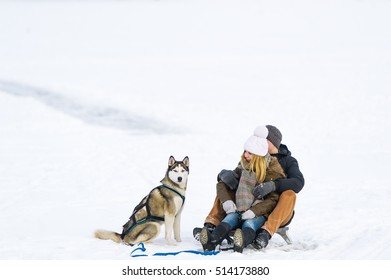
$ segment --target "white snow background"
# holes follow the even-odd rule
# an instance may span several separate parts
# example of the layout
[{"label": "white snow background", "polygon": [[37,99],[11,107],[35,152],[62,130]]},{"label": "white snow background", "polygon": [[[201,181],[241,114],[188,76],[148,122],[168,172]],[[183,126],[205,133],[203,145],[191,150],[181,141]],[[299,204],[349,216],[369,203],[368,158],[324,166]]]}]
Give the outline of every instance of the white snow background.
[{"label": "white snow background", "polygon": [[212,257],[186,254],[164,257],[145,257],[154,259],[235,260],[391,260],[391,190],[390,186],[391,126],[391,1],[371,0],[292,1],[286,0],[207,0],[181,1],[177,0],[87,1],[0,1],[0,260],[132,260],[128,246],[95,239],[92,233],[97,229],[121,231],[136,204],[163,178],[170,154],[181,160],[185,155],[190,157],[190,171],[185,208],[182,215],[182,244],[167,246],[164,239],[164,229],[154,242],[146,245],[147,253],[202,249],[192,236],[193,227],[202,225],[215,197],[216,174],[222,169],[234,168],[239,160],[244,142],[258,124],[273,124],[281,129],[284,142],[298,160],[307,183],[297,197],[296,214],[289,231],[294,244],[288,245],[276,234],[265,250],[245,249],[243,253],[224,252]]}]

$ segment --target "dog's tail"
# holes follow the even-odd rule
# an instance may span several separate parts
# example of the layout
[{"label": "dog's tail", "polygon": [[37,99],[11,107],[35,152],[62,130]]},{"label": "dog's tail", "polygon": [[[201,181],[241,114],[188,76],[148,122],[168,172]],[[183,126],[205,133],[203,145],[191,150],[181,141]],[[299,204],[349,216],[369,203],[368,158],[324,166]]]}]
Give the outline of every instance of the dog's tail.
[{"label": "dog's tail", "polygon": [[95,238],[101,239],[104,240],[111,240],[117,243],[121,243],[122,241],[121,234],[120,234],[116,232],[104,230],[96,230],[94,234]]}]

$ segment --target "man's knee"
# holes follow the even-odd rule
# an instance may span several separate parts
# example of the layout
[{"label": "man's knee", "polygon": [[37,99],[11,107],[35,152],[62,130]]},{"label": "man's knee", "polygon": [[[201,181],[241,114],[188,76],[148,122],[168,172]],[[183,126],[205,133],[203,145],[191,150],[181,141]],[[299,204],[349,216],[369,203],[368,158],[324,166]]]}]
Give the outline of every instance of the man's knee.
[{"label": "man's knee", "polygon": [[284,226],[290,223],[293,218],[294,214],[294,209],[296,200],[296,196],[297,196],[295,192],[291,190],[287,190],[282,193],[280,197],[280,201],[282,202],[281,209],[283,213],[282,218],[281,225],[279,226]]},{"label": "man's knee", "polygon": [[287,190],[283,192],[282,191],[280,198],[282,197],[290,199],[296,199],[296,193],[292,190]]}]

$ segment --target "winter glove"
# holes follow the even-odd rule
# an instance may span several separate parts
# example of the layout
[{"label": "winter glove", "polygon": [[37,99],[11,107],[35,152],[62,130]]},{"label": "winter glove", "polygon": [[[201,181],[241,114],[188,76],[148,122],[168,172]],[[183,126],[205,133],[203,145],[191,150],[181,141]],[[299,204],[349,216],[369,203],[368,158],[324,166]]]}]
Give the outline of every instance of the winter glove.
[{"label": "winter glove", "polygon": [[248,210],[244,212],[244,214],[243,212],[241,216],[242,220],[245,220],[254,218],[255,216],[254,212],[252,210]]},{"label": "winter glove", "polygon": [[218,175],[217,179],[220,181],[224,182],[231,190],[236,190],[238,186],[239,182],[239,175],[235,173],[235,172],[231,170],[227,170],[223,169]]},{"label": "winter glove", "polygon": [[224,210],[227,214],[235,212],[237,209],[236,205],[235,204],[232,200],[229,200],[225,201],[222,205]]},{"label": "winter glove", "polygon": [[276,190],[276,187],[274,182],[272,181],[268,181],[270,182],[263,183],[259,185],[256,186],[253,191],[253,195],[258,199],[262,199],[268,194]]}]

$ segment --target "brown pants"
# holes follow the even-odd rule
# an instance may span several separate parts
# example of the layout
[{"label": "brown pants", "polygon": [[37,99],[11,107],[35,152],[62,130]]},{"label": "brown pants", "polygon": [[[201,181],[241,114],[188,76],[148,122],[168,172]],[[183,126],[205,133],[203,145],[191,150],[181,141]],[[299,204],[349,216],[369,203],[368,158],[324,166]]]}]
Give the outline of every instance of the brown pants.
[{"label": "brown pants", "polygon": [[[295,205],[296,199],[296,194],[293,190],[288,190],[281,193],[279,200],[276,206],[270,215],[265,223],[262,228],[266,229],[272,236],[278,229],[280,227],[288,223],[292,217]],[[225,216],[226,214],[222,207],[222,204],[218,198],[216,197],[212,208],[205,220],[205,223],[210,223],[214,225],[218,225]]]}]

